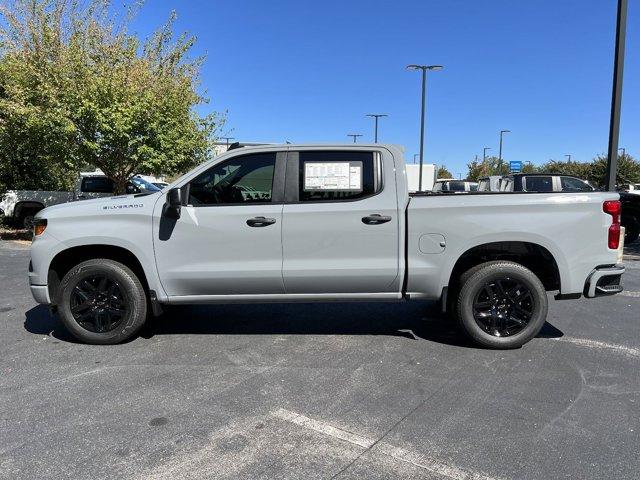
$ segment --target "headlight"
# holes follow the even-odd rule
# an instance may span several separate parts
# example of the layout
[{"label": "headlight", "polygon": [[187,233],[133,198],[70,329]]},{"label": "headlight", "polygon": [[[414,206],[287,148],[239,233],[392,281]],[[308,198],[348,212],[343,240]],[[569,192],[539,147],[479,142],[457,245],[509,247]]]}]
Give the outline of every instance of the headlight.
[{"label": "headlight", "polygon": [[34,220],[34,226],[33,228],[34,236],[38,236],[42,234],[45,230],[47,225],[47,220],[43,218],[37,218],[35,219]]}]

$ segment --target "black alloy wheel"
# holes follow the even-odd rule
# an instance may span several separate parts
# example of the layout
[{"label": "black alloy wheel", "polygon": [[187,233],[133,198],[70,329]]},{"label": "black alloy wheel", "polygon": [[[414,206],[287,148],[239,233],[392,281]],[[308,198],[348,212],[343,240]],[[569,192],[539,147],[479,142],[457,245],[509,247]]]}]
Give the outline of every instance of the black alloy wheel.
[{"label": "black alloy wheel", "polygon": [[496,337],[506,337],[514,335],[522,331],[529,323],[533,315],[535,304],[531,291],[521,281],[506,277],[486,281],[479,290],[475,297],[473,304],[473,315],[476,322],[481,329],[487,333]]},{"label": "black alloy wheel", "polygon": [[537,276],[530,270],[521,264],[506,260],[495,260],[476,265],[460,276],[460,289],[455,296],[455,315],[459,326],[473,341],[482,346],[492,348],[507,349],[520,347],[537,335],[545,322],[548,309],[547,293],[545,287]]},{"label": "black alloy wheel", "polygon": [[82,328],[94,333],[104,333],[113,331],[120,326],[127,316],[129,308],[120,285],[116,280],[104,274],[95,274],[83,278],[72,288],[70,303],[70,309],[74,319]]}]

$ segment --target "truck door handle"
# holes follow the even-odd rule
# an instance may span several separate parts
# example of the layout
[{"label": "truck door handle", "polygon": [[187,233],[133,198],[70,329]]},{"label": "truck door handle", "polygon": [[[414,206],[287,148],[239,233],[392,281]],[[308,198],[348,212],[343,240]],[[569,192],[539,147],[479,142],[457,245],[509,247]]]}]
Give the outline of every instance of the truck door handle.
[{"label": "truck door handle", "polygon": [[370,215],[362,218],[362,222],[367,225],[376,225],[385,223],[391,221],[392,217],[390,216],[385,216],[378,214],[372,214]]},{"label": "truck door handle", "polygon": [[248,226],[253,227],[263,227],[276,223],[276,219],[272,218],[267,218],[262,216],[258,216],[247,220],[246,222]]}]

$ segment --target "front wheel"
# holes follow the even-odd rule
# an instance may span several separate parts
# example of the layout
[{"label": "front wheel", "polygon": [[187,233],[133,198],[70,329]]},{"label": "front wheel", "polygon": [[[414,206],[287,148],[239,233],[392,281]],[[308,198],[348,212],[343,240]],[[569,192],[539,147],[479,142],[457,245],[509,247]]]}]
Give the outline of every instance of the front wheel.
[{"label": "front wheel", "polygon": [[467,335],[477,343],[486,347],[500,349],[518,348],[536,336],[545,323],[548,307],[547,295],[544,287],[535,274],[522,265],[508,261],[491,261],[475,267],[462,277],[462,284],[456,299],[455,312],[458,322]]},{"label": "front wheel", "polygon": [[65,275],[61,283],[57,299],[59,316],[67,328],[76,338],[83,342],[93,344],[114,344],[119,343],[135,335],[145,322],[147,314],[147,300],[145,290],[137,276],[125,265],[109,259],[92,259],[76,265]]}]

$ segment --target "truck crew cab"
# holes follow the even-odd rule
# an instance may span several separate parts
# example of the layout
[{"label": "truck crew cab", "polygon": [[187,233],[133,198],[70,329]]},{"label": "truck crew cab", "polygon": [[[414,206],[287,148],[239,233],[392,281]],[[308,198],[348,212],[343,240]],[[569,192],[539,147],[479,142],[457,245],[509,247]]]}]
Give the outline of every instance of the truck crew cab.
[{"label": "truck crew cab", "polygon": [[238,302],[393,301],[420,299],[439,300],[474,341],[490,348],[513,348],[524,344],[538,333],[547,315],[547,291],[557,292],[556,298],[596,297],[621,292],[620,237],[620,203],[616,193],[482,194],[408,193],[402,150],[394,145],[279,145],[242,148],[226,152],[173,182],[162,192],[97,199],[47,208],[37,215],[29,272],[30,289],[37,302],[55,306],[67,329],[84,342],[105,344],[118,343],[136,334],[150,312],[159,313],[163,304]]}]

